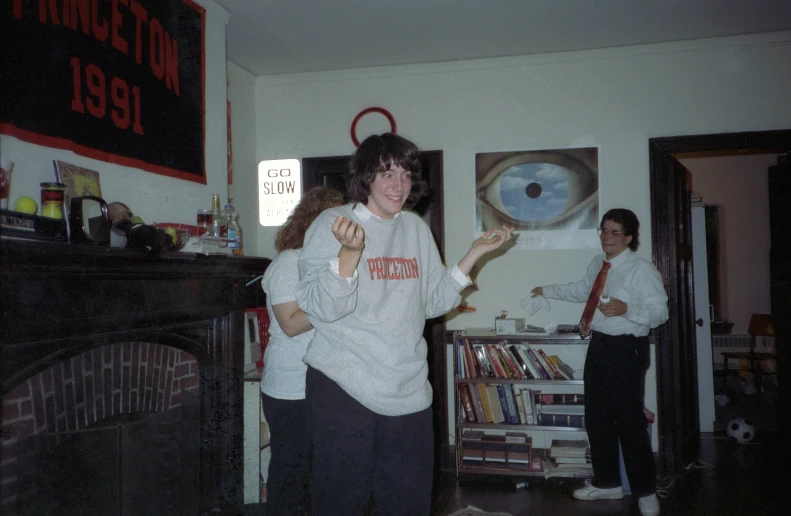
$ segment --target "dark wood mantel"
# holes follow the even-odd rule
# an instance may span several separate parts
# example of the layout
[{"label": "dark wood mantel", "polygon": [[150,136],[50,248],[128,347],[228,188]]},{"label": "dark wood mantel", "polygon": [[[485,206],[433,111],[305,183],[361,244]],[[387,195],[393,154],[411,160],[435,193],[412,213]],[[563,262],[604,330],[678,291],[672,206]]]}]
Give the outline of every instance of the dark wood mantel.
[{"label": "dark wood mantel", "polygon": [[[201,441],[200,480],[201,514],[239,514],[242,506],[242,420],[244,309],[251,290],[261,288],[254,285],[246,289],[245,284],[265,271],[270,259],[198,255],[190,253],[168,253],[156,258],[134,250],[2,239],[0,243],[0,377],[3,396],[31,376],[93,348],[122,342],[151,342],[181,349],[195,356],[200,367],[201,385]],[[218,410],[223,411],[223,417],[218,419]]]}]

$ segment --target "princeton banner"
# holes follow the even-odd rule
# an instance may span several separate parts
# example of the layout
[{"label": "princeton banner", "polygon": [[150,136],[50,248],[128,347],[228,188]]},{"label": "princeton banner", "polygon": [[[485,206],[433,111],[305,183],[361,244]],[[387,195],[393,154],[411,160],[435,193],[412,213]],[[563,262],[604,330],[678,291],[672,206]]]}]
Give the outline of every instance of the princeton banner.
[{"label": "princeton banner", "polygon": [[0,132],[40,145],[69,150],[92,158],[206,184],[204,148],[205,134],[205,59],[204,54],[205,10],[190,0],[4,0],[0,6]]}]

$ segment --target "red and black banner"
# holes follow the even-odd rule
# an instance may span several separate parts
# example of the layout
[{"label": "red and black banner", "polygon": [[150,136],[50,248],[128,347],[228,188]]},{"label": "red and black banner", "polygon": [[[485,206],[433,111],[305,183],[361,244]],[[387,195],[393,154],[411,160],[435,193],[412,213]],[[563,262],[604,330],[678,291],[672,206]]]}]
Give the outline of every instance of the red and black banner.
[{"label": "red and black banner", "polygon": [[40,145],[69,150],[93,158],[205,184],[205,59],[204,54],[205,10],[190,0],[2,0],[0,10],[0,132]]}]

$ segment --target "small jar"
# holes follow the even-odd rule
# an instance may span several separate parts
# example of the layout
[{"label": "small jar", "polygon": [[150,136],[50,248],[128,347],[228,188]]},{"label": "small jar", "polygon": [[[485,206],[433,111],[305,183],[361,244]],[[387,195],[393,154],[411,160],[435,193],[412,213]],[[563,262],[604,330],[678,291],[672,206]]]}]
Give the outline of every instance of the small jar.
[{"label": "small jar", "polygon": [[64,191],[65,185],[61,183],[47,182],[40,183],[41,193],[41,216],[49,218],[63,220],[63,213]]},{"label": "small jar", "polygon": [[211,210],[203,209],[197,211],[197,220],[196,220],[198,228],[211,228],[213,221],[213,214]]}]

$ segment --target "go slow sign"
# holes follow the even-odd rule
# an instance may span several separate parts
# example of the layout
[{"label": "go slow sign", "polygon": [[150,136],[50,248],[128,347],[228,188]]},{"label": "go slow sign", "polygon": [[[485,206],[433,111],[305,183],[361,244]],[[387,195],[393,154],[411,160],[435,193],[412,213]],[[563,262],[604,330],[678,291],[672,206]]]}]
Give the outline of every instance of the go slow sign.
[{"label": "go slow sign", "polygon": [[278,160],[265,160],[260,162],[258,167],[259,205],[259,221],[262,226],[280,226],[286,221],[301,198],[301,167],[298,159],[282,159]]}]

